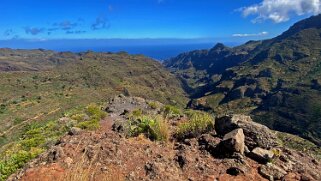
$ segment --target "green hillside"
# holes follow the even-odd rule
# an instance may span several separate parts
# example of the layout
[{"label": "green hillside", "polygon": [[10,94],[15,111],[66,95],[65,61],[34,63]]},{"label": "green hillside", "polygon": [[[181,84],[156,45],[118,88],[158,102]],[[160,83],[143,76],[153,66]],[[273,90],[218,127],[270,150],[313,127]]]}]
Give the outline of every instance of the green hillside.
[{"label": "green hillside", "polygon": [[116,54],[87,52],[78,54],[68,52],[60,53],[51,51],[39,50],[22,50],[0,49],[0,94],[0,147],[19,138],[25,127],[34,122],[45,122],[59,118],[65,113],[73,109],[81,108],[93,102],[106,102],[107,99],[118,94],[128,94],[156,100],[166,103],[181,105],[185,105],[187,100],[178,80],[159,63],[143,56],[137,55],[129,55],[124,52]]},{"label": "green hillside", "polygon": [[183,54],[166,62],[165,65],[183,79],[187,86],[184,87],[193,87],[196,91],[192,92],[192,99],[189,106],[201,109],[211,110],[218,114],[235,113],[249,113],[255,116],[256,120],[274,129],[299,135],[321,145],[321,39],[321,15],[317,15],[297,23],[281,35],[273,39],[262,41],[252,41],[240,46],[233,48],[229,48],[219,44],[209,51],[203,51],[195,56],[195,52]]}]

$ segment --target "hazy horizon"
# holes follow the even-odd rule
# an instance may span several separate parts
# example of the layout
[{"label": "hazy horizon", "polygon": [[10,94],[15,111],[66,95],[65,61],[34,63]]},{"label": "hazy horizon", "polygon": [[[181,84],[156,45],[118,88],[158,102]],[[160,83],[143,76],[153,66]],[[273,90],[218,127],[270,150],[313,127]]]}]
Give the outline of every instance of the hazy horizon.
[{"label": "hazy horizon", "polygon": [[125,51],[131,54],[142,54],[151,58],[159,60],[164,60],[176,56],[181,53],[198,49],[209,49],[213,47],[217,43],[224,43],[225,45],[230,47],[238,45],[245,42],[222,42],[217,39],[206,40],[204,39],[105,39],[101,40],[91,39],[54,40],[22,40],[17,39],[15,40],[0,40],[0,48],[25,49],[43,49],[57,51],[69,51],[77,53],[86,51],[107,52],[116,52]]}]

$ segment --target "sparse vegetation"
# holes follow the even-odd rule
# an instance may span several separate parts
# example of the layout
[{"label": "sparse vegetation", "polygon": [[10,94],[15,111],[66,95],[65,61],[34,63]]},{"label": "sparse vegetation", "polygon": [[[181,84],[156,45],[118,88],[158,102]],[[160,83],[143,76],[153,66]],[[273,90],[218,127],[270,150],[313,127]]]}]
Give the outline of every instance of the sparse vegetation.
[{"label": "sparse vegetation", "polygon": [[177,129],[176,136],[178,139],[182,139],[188,137],[193,137],[201,134],[214,128],[214,121],[213,116],[208,113],[197,111],[189,110],[185,113],[188,117],[188,120],[183,122],[179,124]]},{"label": "sparse vegetation", "polygon": [[159,108],[159,106],[157,102],[153,101],[149,101],[148,104],[150,108],[155,109]]},{"label": "sparse vegetation", "polygon": [[140,109],[136,109],[134,110],[130,113],[130,117],[135,119],[136,118],[141,117],[143,115],[143,111]]},{"label": "sparse vegetation", "polygon": [[91,117],[92,118],[97,119],[101,120],[99,119],[104,119],[107,115],[107,113],[101,110],[101,108],[96,104],[93,103],[91,104],[86,107],[86,111],[87,115]]},{"label": "sparse vegetation", "polygon": [[141,117],[134,119],[130,120],[130,135],[133,136],[137,136],[141,134],[145,134],[144,135],[152,140],[162,141],[166,141],[168,140],[170,135],[169,130],[169,126],[166,120],[165,120],[160,116],[151,117],[149,116],[141,116]]},{"label": "sparse vegetation", "polygon": [[[180,83],[175,77],[171,75],[157,62],[143,56],[134,56],[126,54],[97,53],[91,52],[83,53],[82,55],[58,53],[49,51],[30,50],[20,50],[0,49],[3,59],[0,60],[0,67],[5,66],[9,66],[22,71],[4,72],[1,68],[0,75],[0,90],[1,94],[0,107],[0,127],[0,147],[4,146],[18,140],[20,135],[24,132],[26,126],[33,121],[44,121],[57,119],[67,112],[77,107],[83,107],[92,102],[101,102],[105,100],[121,93],[125,90],[134,96],[138,96],[166,103],[168,103],[174,100],[182,106],[187,102],[183,89],[176,85]],[[71,118],[78,121],[89,121],[91,120],[81,116]],[[128,77],[128,72],[134,72],[136,73]],[[145,78],[142,82],[142,74]],[[87,123],[95,123],[95,120]],[[84,127],[89,127],[86,125],[80,125]],[[18,56],[11,56],[13,54]]]},{"label": "sparse vegetation", "polygon": [[61,178],[57,178],[58,181],[89,181],[94,179],[92,178],[99,178],[99,180],[108,181],[124,181],[125,179],[123,175],[120,170],[121,169],[112,168],[108,168],[108,173],[100,173],[100,171],[92,165],[92,162],[88,165],[85,160],[84,155],[80,160],[73,164],[69,171],[64,174]]},{"label": "sparse vegetation", "polygon": [[76,120],[76,126],[85,129],[94,130],[100,127],[99,121],[104,118],[107,114],[96,104],[90,104],[84,109],[77,109],[72,113],[66,113],[70,118],[65,118],[65,122],[58,121],[60,120],[33,123],[29,124],[19,140],[10,144],[2,153],[0,156],[0,180],[4,180],[18,169],[24,166],[25,163],[37,156],[53,144],[73,126],[74,126],[72,122]]},{"label": "sparse vegetation", "polygon": [[169,118],[178,117],[182,115],[182,114],[181,110],[177,107],[170,105],[166,105],[162,108],[162,112],[164,113],[164,116]]}]

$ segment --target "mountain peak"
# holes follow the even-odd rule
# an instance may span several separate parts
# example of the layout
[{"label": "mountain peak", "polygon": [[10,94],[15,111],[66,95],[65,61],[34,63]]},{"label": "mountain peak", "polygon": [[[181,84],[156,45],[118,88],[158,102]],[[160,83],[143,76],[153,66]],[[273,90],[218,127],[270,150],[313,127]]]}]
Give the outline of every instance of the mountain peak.
[{"label": "mountain peak", "polygon": [[296,23],[292,26],[285,32],[279,37],[283,37],[282,38],[288,37],[297,33],[303,30],[313,28],[320,29],[321,27],[321,14],[318,15],[309,17],[309,18],[302,20]]},{"label": "mountain peak", "polygon": [[218,43],[211,49],[216,50],[221,50],[227,48],[223,43]]}]

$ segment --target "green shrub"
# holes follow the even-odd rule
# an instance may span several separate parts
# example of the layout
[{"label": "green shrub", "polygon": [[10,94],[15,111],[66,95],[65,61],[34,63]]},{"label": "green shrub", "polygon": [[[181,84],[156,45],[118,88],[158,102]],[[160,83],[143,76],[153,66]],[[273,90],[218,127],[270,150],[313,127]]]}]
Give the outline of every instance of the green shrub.
[{"label": "green shrub", "polygon": [[148,103],[149,107],[153,109],[155,109],[159,108],[159,104],[158,106],[157,102],[151,101],[149,102]]},{"label": "green shrub", "polygon": [[37,148],[33,148],[29,150],[31,151],[20,150],[6,158],[1,161],[0,162],[0,179],[1,181],[4,180],[12,174],[18,169],[22,168],[28,161],[34,158],[43,152],[43,149]]},{"label": "green shrub", "polygon": [[4,113],[6,109],[6,105],[2,104],[0,106],[0,114]]},{"label": "green shrub", "polygon": [[170,105],[165,105],[162,109],[163,112],[165,117],[169,117],[171,118],[176,117],[180,117],[182,114],[180,109],[174,106]]},{"label": "green shrub", "polygon": [[78,122],[85,121],[85,119],[87,115],[83,113],[79,113],[81,114],[75,114],[71,116],[71,119],[78,121]]},{"label": "green shrub", "polygon": [[87,106],[86,109],[86,114],[89,114],[87,115],[93,118],[100,119],[98,120],[103,119],[107,116],[107,113],[101,110],[101,108],[96,104],[91,104]]},{"label": "green shrub", "polygon": [[192,110],[186,112],[187,117],[188,115],[189,120],[181,123],[178,126],[177,132],[176,133],[176,137],[179,139],[183,139],[189,137],[193,137],[197,136],[214,128],[214,121],[213,116],[207,113],[198,111],[190,111]]},{"label": "green shrub", "polygon": [[38,155],[43,152],[43,150],[38,148],[34,148],[34,149],[29,150],[31,151],[20,150],[1,161],[0,162],[0,180],[4,180],[18,169],[22,168],[28,161],[34,158]]},{"label": "green shrub", "polygon": [[152,118],[148,116],[143,116],[141,117],[130,121],[131,126],[130,127],[130,135],[133,136],[137,136],[141,134],[146,134],[144,135],[152,140],[163,141],[167,141],[169,137],[169,127],[167,122],[161,117],[156,117]]},{"label": "green shrub", "polygon": [[151,134],[152,138],[158,141],[168,141],[169,137],[170,137],[169,126],[166,120],[165,120],[161,117],[156,117],[155,120],[156,118],[155,124],[154,124],[150,126],[151,132]]},{"label": "green shrub", "polygon": [[136,109],[134,110],[130,113],[130,117],[135,119],[136,118],[141,117],[143,115],[143,111],[140,109]]},{"label": "green shrub", "polygon": [[93,120],[85,121],[78,123],[77,127],[81,128],[82,129],[95,130],[99,128],[100,127],[99,120],[95,119],[91,119]]},{"label": "green shrub", "polygon": [[15,125],[20,123],[24,121],[24,119],[18,117],[14,119],[14,123]]}]

